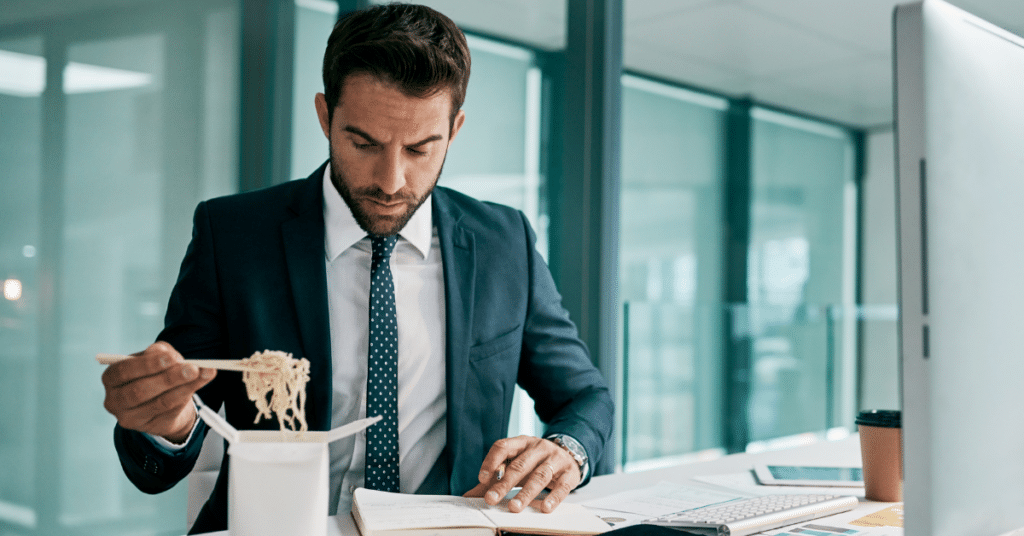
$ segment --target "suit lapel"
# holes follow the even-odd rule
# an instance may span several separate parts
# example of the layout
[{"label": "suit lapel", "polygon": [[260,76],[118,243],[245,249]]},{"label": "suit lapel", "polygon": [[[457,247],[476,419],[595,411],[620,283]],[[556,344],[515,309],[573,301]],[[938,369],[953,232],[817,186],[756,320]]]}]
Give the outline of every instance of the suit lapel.
[{"label": "suit lapel", "polygon": [[310,381],[307,387],[306,416],[311,430],[329,430],[331,422],[332,400],[332,370],[329,315],[327,297],[325,258],[325,229],[322,204],[322,175],[324,170],[323,165],[307,179],[309,183],[288,206],[295,216],[282,224],[282,235],[289,278],[304,355],[310,362]]},{"label": "suit lapel", "polygon": [[461,464],[453,463],[463,455],[461,421],[458,416],[464,415],[466,400],[465,394],[472,323],[475,274],[475,248],[473,234],[460,224],[462,213],[453,203],[443,188],[435,188],[433,195],[433,212],[438,230],[444,276],[446,323],[447,440],[447,453],[452,473],[450,479],[452,489],[457,489],[456,483],[466,479],[459,473]]}]

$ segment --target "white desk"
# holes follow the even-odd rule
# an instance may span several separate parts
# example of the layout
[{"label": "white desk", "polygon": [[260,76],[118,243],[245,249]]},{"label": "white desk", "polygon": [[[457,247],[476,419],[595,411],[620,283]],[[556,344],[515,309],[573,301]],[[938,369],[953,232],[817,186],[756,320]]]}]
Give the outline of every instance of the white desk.
[{"label": "white desk", "polygon": [[827,466],[842,466],[859,467],[861,463],[859,437],[855,434],[838,441],[826,441],[788,449],[751,454],[743,453],[726,456],[706,462],[689,463],[661,469],[632,473],[624,473],[594,477],[588,485],[572,494],[569,501],[580,502],[605,496],[626,490],[652,486],[661,481],[667,481],[698,486],[706,486],[691,477],[735,473],[750,470],[756,464]]},{"label": "white desk", "polygon": [[[593,478],[589,484],[580,490],[572,493],[567,500],[571,502],[580,502],[606,496],[626,490],[648,487],[664,480],[689,485],[714,487],[691,478],[697,476],[736,473],[751,469],[755,463],[794,465],[861,466],[858,435],[853,435],[845,439],[837,441],[827,441],[789,449],[751,454],[746,453],[731,455],[705,462],[690,463],[662,469],[641,472],[606,475]],[[330,518],[328,526],[328,536],[360,536],[350,515],[344,514]],[[208,534],[212,536],[228,536],[227,530]],[[861,496],[862,508],[865,500]]]}]

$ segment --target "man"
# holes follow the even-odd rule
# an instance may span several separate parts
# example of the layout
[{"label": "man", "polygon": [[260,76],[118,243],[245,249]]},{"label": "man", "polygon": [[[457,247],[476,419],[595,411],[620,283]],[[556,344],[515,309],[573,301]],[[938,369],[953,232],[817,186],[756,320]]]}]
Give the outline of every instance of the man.
[{"label": "man", "polygon": [[[331,503],[345,513],[357,485],[406,492],[466,494],[495,504],[515,486],[522,486],[508,508],[519,512],[529,504],[549,512],[589,476],[610,438],[613,409],[610,395],[561,303],[549,272],[535,248],[533,232],[522,213],[496,204],[483,203],[436,185],[448,148],[465,121],[462,105],[471,65],[465,38],[450,19],[426,7],[392,4],[354,13],[338,22],[329,40],[324,62],[325,92],[315,97],[316,110],[330,146],[330,160],[305,180],[201,203],[195,212],[193,237],[169,302],[165,328],[156,342],[133,359],[108,367],[103,376],[107,409],[118,418],[114,440],[126,474],[141,490],[154,493],[168,489],[191,471],[206,431],[189,397],[195,392],[214,409],[224,406],[227,418],[237,428],[252,428],[256,412],[237,373],[220,373],[183,364],[181,359],[240,358],[268,348],[311,360],[305,415],[311,429],[325,430],[371,414],[386,416],[364,434],[331,444]],[[547,426],[546,437],[505,438],[515,383],[528,391]],[[227,463],[191,532],[222,530],[226,527]],[[376,447],[394,438],[398,443],[388,455],[376,454]],[[546,488],[551,490],[543,501],[534,500]],[[276,419],[256,426],[273,427]]]}]

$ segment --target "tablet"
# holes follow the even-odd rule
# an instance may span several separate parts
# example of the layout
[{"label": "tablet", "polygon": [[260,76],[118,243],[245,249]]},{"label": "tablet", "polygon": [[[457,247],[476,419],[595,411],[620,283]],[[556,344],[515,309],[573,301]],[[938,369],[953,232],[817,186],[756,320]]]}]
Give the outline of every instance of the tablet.
[{"label": "tablet", "polygon": [[754,472],[760,484],[767,485],[810,486],[833,487],[864,487],[861,468],[857,467],[825,467],[803,466],[773,465],[755,465]]}]

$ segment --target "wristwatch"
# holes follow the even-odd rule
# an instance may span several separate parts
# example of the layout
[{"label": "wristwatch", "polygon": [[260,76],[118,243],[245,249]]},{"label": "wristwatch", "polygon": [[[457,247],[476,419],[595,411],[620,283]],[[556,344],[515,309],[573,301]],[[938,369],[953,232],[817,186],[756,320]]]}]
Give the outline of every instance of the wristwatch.
[{"label": "wristwatch", "polygon": [[588,466],[588,457],[586,452],[582,445],[572,437],[562,434],[555,434],[546,438],[551,441],[569,453],[580,469],[581,480],[585,478]]}]

